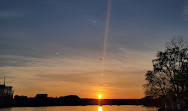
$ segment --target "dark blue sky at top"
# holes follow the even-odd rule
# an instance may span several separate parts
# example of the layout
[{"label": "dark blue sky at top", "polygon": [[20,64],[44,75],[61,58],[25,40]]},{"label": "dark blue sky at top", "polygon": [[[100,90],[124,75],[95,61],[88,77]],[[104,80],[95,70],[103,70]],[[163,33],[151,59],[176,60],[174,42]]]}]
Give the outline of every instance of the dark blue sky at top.
[{"label": "dark blue sky at top", "polygon": [[[68,55],[72,52],[86,51],[102,51],[106,18],[107,4],[107,0],[0,0],[0,55],[14,55],[34,57],[40,57],[53,56],[56,51],[61,49],[65,51]],[[145,51],[161,48],[161,44],[170,37],[182,35],[187,38],[188,21],[185,20],[186,14],[186,2],[183,0],[112,0],[110,28],[108,42],[108,50],[115,51],[113,48],[124,47],[132,50]]]}]

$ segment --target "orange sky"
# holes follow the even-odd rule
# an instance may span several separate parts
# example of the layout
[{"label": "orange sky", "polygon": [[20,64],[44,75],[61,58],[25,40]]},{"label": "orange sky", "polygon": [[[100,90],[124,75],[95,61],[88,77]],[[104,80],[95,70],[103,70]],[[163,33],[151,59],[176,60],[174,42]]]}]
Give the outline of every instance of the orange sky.
[{"label": "orange sky", "polygon": [[[144,77],[146,71],[151,68],[152,52],[136,52],[121,48],[119,53],[115,54],[107,53],[106,59],[104,63],[104,71],[101,77],[102,69],[102,61],[98,57],[97,53],[92,53],[94,52],[87,53],[87,57],[84,56],[86,55],[78,56],[79,55],[66,57],[66,59],[61,59],[65,57],[58,55],[53,58],[47,59],[33,59],[33,57],[31,62],[24,66],[10,67],[1,67],[0,70],[8,72],[7,75],[11,75],[12,78],[7,78],[7,84],[12,85],[14,90],[15,90],[15,94],[21,95],[34,96],[38,93],[46,93],[50,96],[56,97],[73,94],[77,95],[82,98],[97,98],[97,93],[102,93],[104,98],[140,98],[144,97],[144,91],[142,86],[145,82]],[[24,57],[15,56],[15,58],[22,58]],[[139,58],[135,57],[139,55]],[[120,58],[126,58],[121,60]],[[28,57],[24,59],[29,59]]]}]

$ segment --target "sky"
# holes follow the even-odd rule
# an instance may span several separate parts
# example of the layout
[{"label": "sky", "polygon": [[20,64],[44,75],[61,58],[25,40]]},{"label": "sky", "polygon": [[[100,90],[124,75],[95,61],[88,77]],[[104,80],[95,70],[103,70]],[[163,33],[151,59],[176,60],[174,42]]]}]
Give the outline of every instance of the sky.
[{"label": "sky", "polygon": [[[148,70],[152,70],[152,59],[155,59],[156,51],[165,50],[164,43],[171,38],[178,36],[183,36],[186,40],[188,36],[188,0],[112,0],[108,36],[105,53],[105,62],[103,59],[103,53],[104,39],[107,11],[108,0],[0,0],[0,77],[6,76],[6,84],[13,86],[16,95],[25,95],[29,97],[33,97],[37,94],[46,92],[49,96],[56,97],[68,95],[77,95],[82,98],[97,98],[97,93],[102,93],[104,98],[114,99],[131,98],[140,98],[144,97],[144,90],[143,85],[145,82],[145,74]],[[3,83],[3,79],[1,77],[0,82]]]}]

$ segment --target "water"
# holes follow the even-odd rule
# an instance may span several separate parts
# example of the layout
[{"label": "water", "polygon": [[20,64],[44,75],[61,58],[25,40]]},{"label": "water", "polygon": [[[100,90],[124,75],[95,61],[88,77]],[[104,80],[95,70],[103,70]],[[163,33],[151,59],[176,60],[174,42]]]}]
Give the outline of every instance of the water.
[{"label": "water", "polygon": [[138,106],[134,105],[128,105],[114,106],[116,105],[110,106],[109,105],[103,106],[96,106],[92,105],[90,106],[56,106],[40,107],[20,107],[4,108],[0,108],[0,111],[157,111],[157,108],[151,107]]}]

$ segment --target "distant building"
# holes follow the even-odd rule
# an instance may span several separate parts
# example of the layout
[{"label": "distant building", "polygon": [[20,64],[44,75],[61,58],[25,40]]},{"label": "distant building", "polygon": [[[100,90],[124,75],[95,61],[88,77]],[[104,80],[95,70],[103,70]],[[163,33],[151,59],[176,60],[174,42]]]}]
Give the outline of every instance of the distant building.
[{"label": "distant building", "polygon": [[37,98],[42,98],[43,99],[48,98],[48,95],[46,94],[38,94],[34,97]]},{"label": "distant building", "polygon": [[14,93],[12,89],[12,86],[10,86],[0,85],[0,98],[3,97],[8,97],[13,98],[13,93]]},{"label": "distant building", "polygon": [[0,84],[0,106],[5,106],[9,105],[13,98],[14,91],[12,90],[12,86],[6,86],[5,83],[5,77],[4,80],[4,84]]},{"label": "distant building", "polygon": [[22,96],[16,95],[15,94],[14,99],[27,99],[27,96]]}]

